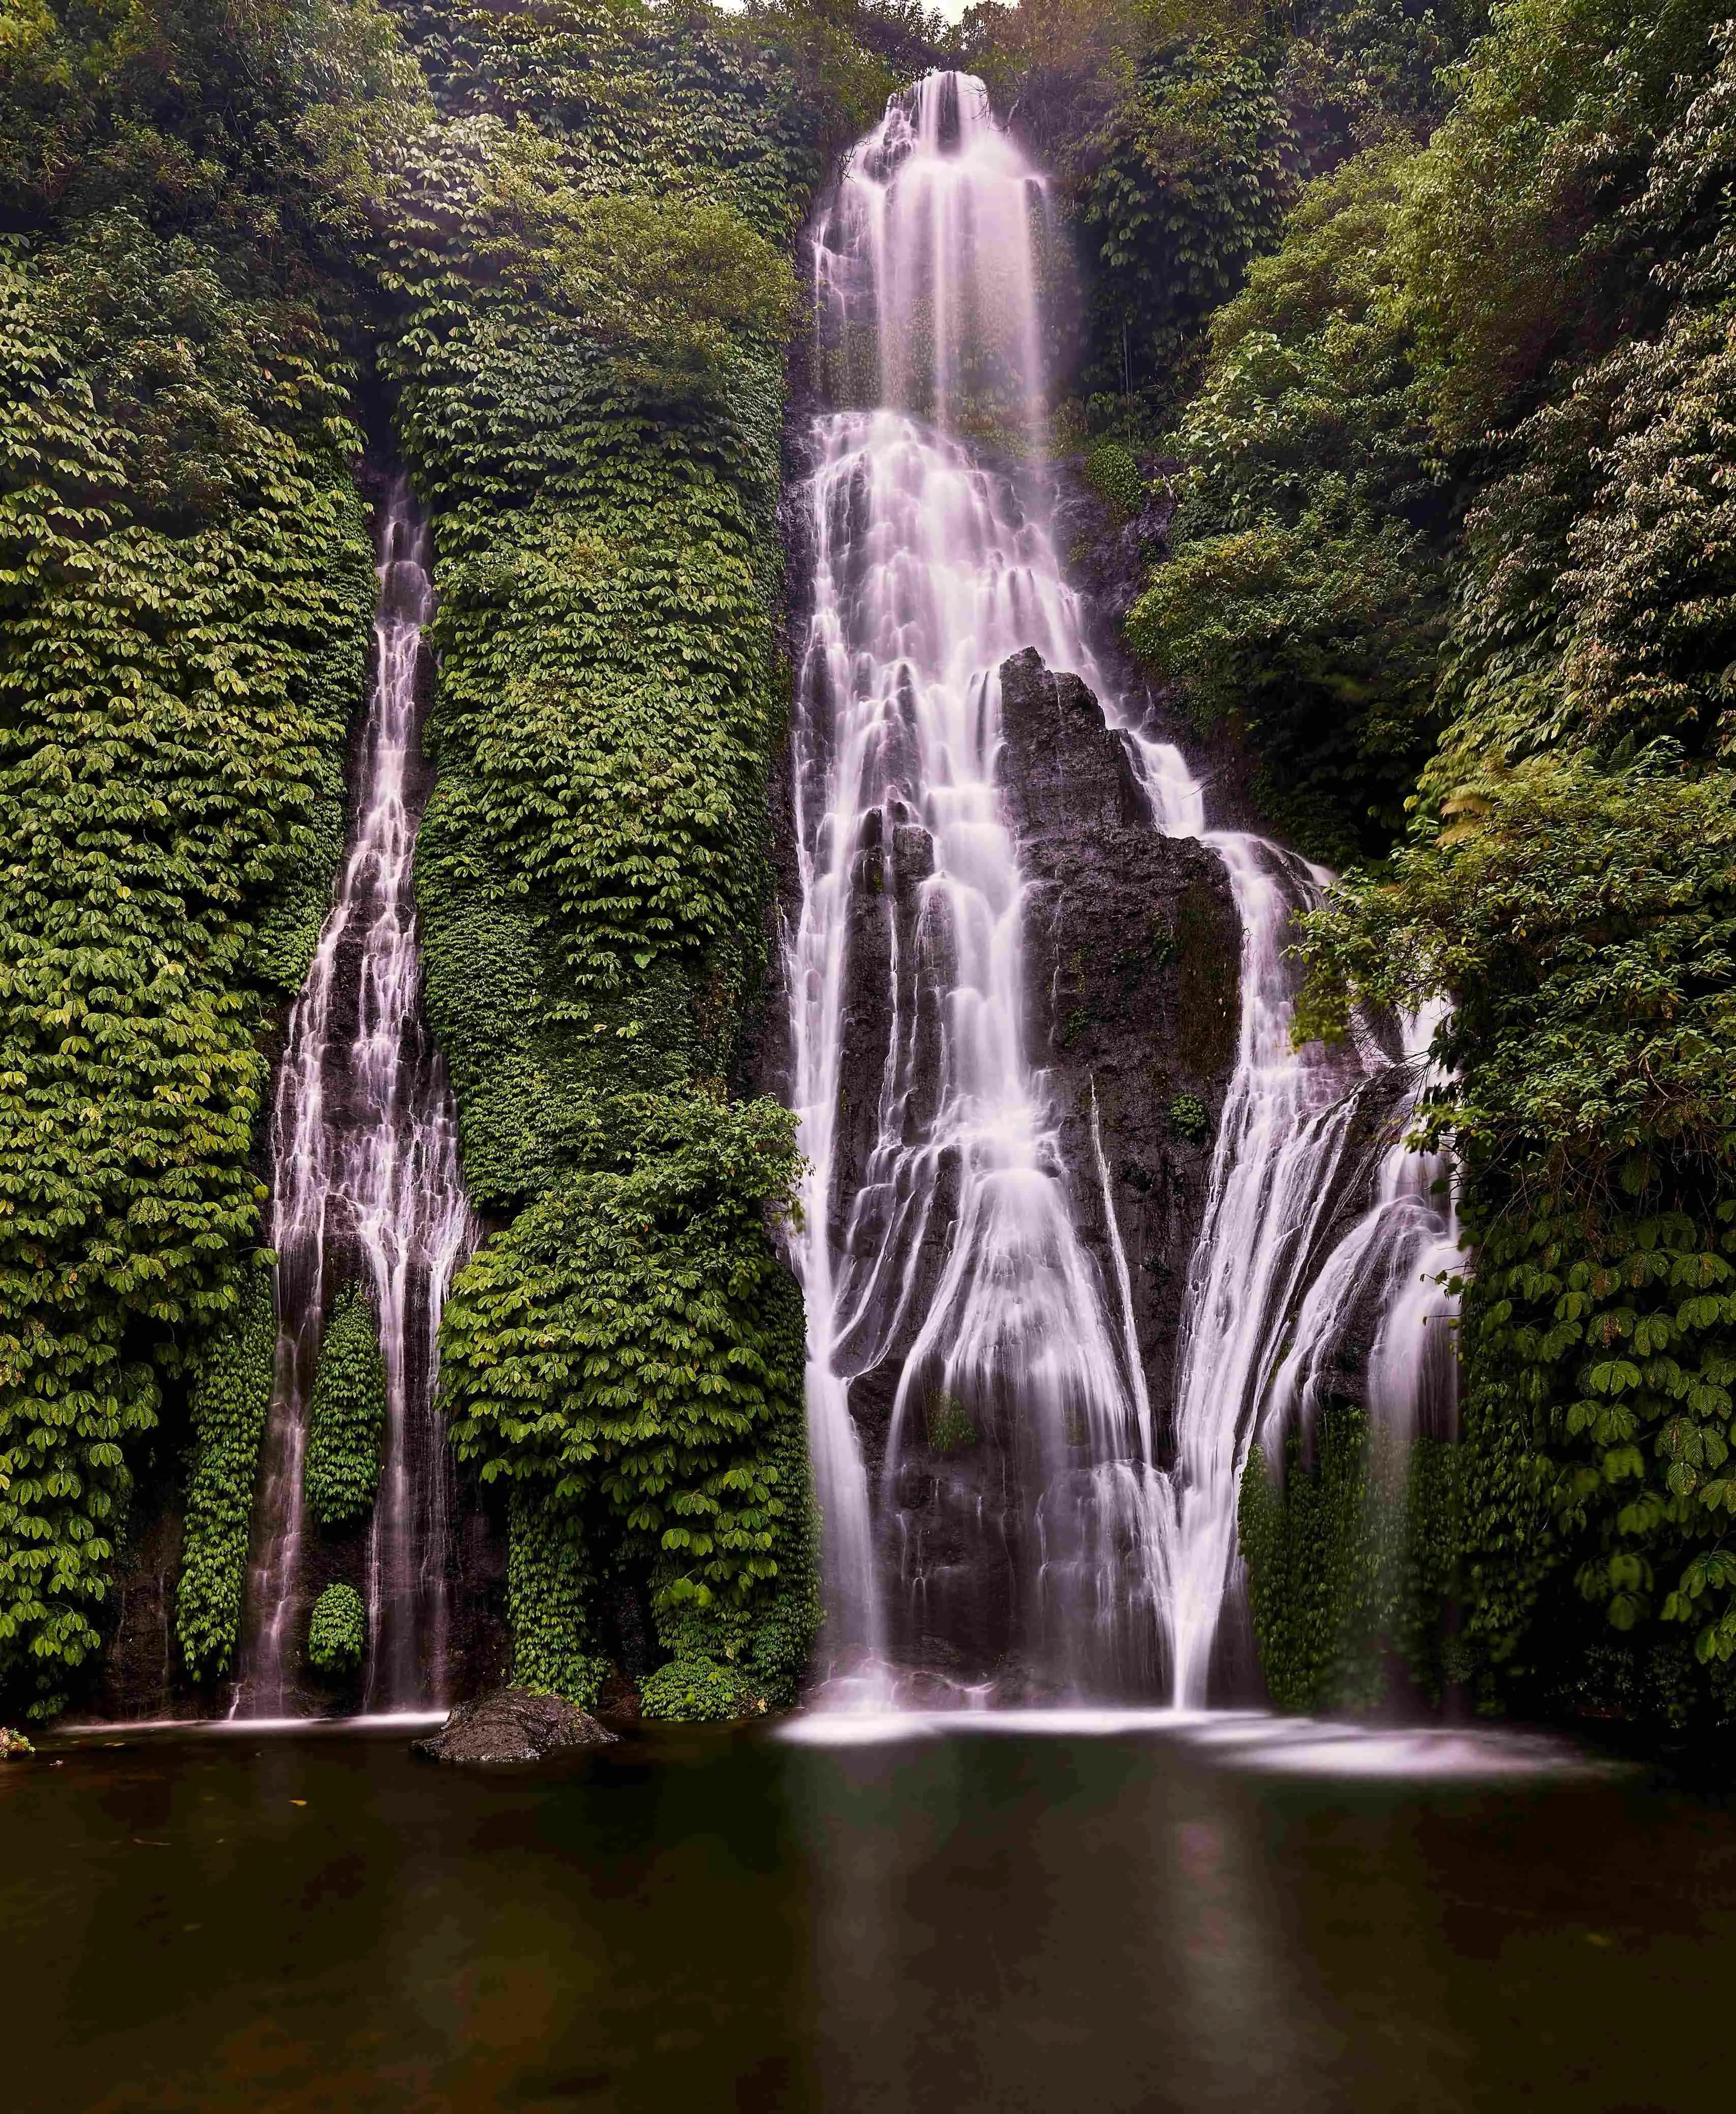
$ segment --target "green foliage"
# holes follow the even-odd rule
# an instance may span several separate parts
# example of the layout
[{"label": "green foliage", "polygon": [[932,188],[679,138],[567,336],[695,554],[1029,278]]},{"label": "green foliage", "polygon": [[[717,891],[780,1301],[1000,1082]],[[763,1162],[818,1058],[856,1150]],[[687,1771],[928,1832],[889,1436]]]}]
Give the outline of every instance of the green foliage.
[{"label": "green foliage", "polygon": [[1086,451],[1083,465],[1086,477],[1100,497],[1123,519],[1134,519],[1143,510],[1147,494],[1147,483],[1133,451],[1121,442],[1111,440],[1098,440]]},{"label": "green foliage", "polygon": [[1478,0],[1422,6],[1415,0],[1329,0],[1329,4],[1303,12],[1296,34],[1285,43],[1276,83],[1303,167],[1311,176],[1327,173],[1350,155],[1398,138],[1423,139],[1447,108],[1449,70],[1484,25],[1486,11]]},{"label": "green foliage", "polygon": [[1393,236],[1406,209],[1413,157],[1387,149],[1367,154],[1312,187],[1288,225],[1281,249],[1253,266],[1248,287],[1214,319],[1207,375],[1178,430],[1179,499],[1173,561],[1158,570],[1129,618],[1129,639],[1161,674],[1182,684],[1184,704],[1202,730],[1229,718],[1241,725],[1260,760],[1256,789],[1267,811],[1312,855],[1337,862],[1389,842],[1436,725],[1434,689],[1447,599],[1441,545],[1449,521],[1441,475],[1428,460],[1429,410],[1394,272]]},{"label": "green foliage", "polygon": [[962,1402],[952,1394],[940,1393],[932,1398],[928,1411],[928,1439],[931,1450],[945,1457],[969,1450],[978,1444],[980,1434]]},{"label": "green foliage", "polygon": [[512,1486],[509,1593],[518,1680],[589,1702],[604,1670],[595,1581],[648,1587],[662,1631],[681,1613],[738,1626],[684,1654],[752,1665],[755,1694],[790,1694],[813,1629],[811,1511],[802,1438],[800,1303],[767,1233],[794,1166],[787,1116],[728,1100],[747,1008],[762,969],[768,767],[786,707],[776,529],[783,351],[794,285],[782,249],[818,167],[789,21],[767,47],[717,18],[570,0],[550,7],[418,16],[416,34],[448,120],[419,161],[389,274],[404,322],[382,359],[400,386],[399,429],[422,492],[436,509],[441,677],[427,734],[438,776],[417,850],[429,1011],[454,1079],[469,1193],[508,1221],[461,1277],[442,1320],[442,1389],[460,1456]]},{"label": "green foliage", "polygon": [[649,1675],[639,1686],[643,1715],[649,1719],[695,1723],[726,1721],[765,1711],[766,1700],[755,1694],[737,1669],[703,1656],[674,1659]]},{"label": "green foliage", "polygon": [[1197,1096],[1180,1093],[1171,1099],[1168,1111],[1169,1125],[1177,1136],[1191,1143],[1202,1143],[1210,1137],[1212,1128],[1209,1113],[1204,1104]]},{"label": "green foliage", "polygon": [[213,1679],[229,1669],[240,1640],[247,1576],[250,1522],[260,1449],[273,1398],[276,1334],[270,1273],[256,1266],[230,1316],[208,1338],[192,1393],[193,1457],[188,1485],[181,1571],[176,1596],[176,1636],[187,1670],[196,1681]]},{"label": "green foliage", "polygon": [[[118,211],[58,241],[10,242],[0,259],[0,775],[13,853],[0,885],[0,1681],[53,1682],[96,1645],[116,1509],[127,1489],[125,1444],[155,1423],[163,1389],[206,1329],[231,1313],[262,1197],[251,1152],[266,1080],[261,1025],[305,965],[307,872],[329,856],[347,720],[359,692],[372,598],[371,560],[346,460],[355,444],[336,353],[310,310],[266,291],[243,291],[196,241],[160,239]],[[202,1614],[189,1634],[203,1662],[223,1648]]]},{"label": "green foliage", "polygon": [[22,1732],[0,1725],[0,1760],[21,1758],[30,1755],[34,1752],[33,1744]]},{"label": "green foliage", "polygon": [[316,1600],[310,1615],[307,1650],[309,1663],[319,1673],[341,1678],[359,1668],[367,1648],[367,1618],[365,1606],[358,1591],[348,1583],[337,1582],[327,1586]]},{"label": "green foliage", "polygon": [[387,1377],[373,1303],[359,1286],[350,1284],[340,1292],[325,1325],[310,1401],[309,1436],[304,1467],[305,1499],[311,1515],[322,1526],[335,1527],[365,1516],[373,1507],[378,1486],[387,1402]]},{"label": "green foliage", "polygon": [[937,11],[924,9],[918,0],[748,0],[746,30],[788,66],[795,80],[798,102],[819,119],[815,140],[824,167],[879,120],[892,93],[934,66],[953,62],[956,38]]},{"label": "green foliage", "polygon": [[[1506,17],[1425,175],[1415,226],[1457,245],[1411,304],[1437,372],[1442,434],[1513,405],[1550,357],[1578,364],[1510,433],[1468,518],[1444,693],[1452,719],[1422,780],[1408,835],[1381,870],[1351,878],[1312,926],[1302,1031],[1341,1032],[1352,992],[1408,1004],[1427,990],[1455,1003],[1439,1050],[1455,1082],[1436,1096],[1432,1122],[1454,1136],[1477,1271],[1466,1296],[1463,1436],[1468,1641],[1483,1666],[1485,1696],[1650,1697],[1665,1718],[1727,1707],[1721,1668],[1736,1651],[1736,1567],[1728,1557],[1735,1311],[1725,1297],[1736,1215],[1736,800],[1726,693],[1736,563],[1725,501],[1730,481],[1730,44],[1674,11],[1647,24],[1589,8],[1558,11],[1517,80]],[[1463,277],[1477,260],[1505,287],[1488,252],[1499,206],[1537,251],[1540,211],[1568,213],[1574,239],[1500,268],[1526,275],[1504,321]],[[1588,289],[1626,285],[1653,327],[1610,345],[1610,313],[1573,313]],[[1474,163],[1506,191],[1472,195],[1465,171]],[[1684,1702],[1680,1670],[1703,1668]]]},{"label": "green foliage", "polygon": [[1088,151],[1089,170],[1078,185],[1074,209],[1091,250],[1095,362],[1087,371],[1087,386],[1125,400],[1147,390],[1160,402],[1173,393],[1175,366],[1213,309],[1238,289],[1250,259],[1275,236],[1289,194],[1285,122],[1259,62],[1227,42],[1208,38],[1152,55]]},{"label": "green foliage", "polygon": [[555,1494],[521,1483],[514,1488],[509,1503],[508,1609],[513,1638],[513,1679],[515,1685],[561,1695],[582,1709],[593,1707],[607,1669],[607,1659],[585,1647],[590,1632],[591,1579],[582,1524]]},{"label": "green foliage", "polygon": [[1371,1709],[1386,1700],[1394,1662],[1438,1700],[1446,1665],[1457,1663],[1445,1629],[1460,1537],[1455,1450],[1436,1440],[1406,1448],[1383,1430],[1372,1433],[1366,1412],[1335,1402],[1319,1419],[1313,1462],[1307,1462],[1300,1432],[1286,1441],[1284,1477],[1276,1477],[1259,1446],[1252,1451],[1239,1490],[1238,1524],[1261,1663],[1273,1701],[1287,1710]]},{"label": "green foliage", "polygon": [[263,0],[245,8],[212,9],[193,0],[115,0],[94,7],[71,0],[16,0],[0,25],[0,197],[11,225],[73,220],[121,203],[142,208],[158,225],[207,227],[224,246],[251,254],[272,249],[335,253],[377,225],[394,169],[428,114],[421,80],[387,10],[369,0]]},{"label": "green foliage", "polygon": [[483,204],[496,237],[477,252],[479,263],[499,262],[503,282],[521,302],[553,304],[583,320],[587,336],[611,353],[616,382],[652,400],[680,400],[726,392],[744,350],[765,354],[781,349],[798,291],[793,270],[783,253],[728,204],[696,197],[667,199],[627,193],[587,194],[571,185],[557,147],[534,135],[516,132],[497,143]]},{"label": "green foliage", "polygon": [[1424,356],[1437,378],[1434,424],[1449,446],[1478,446],[1488,428],[1506,423],[1557,362],[1578,366],[1635,329],[1656,304],[1646,277],[1656,253],[1643,221],[1630,213],[1668,124],[1679,84],[1705,76],[1710,33],[1723,11],[1701,0],[1512,0],[1492,11],[1490,31],[1462,72],[1457,103],[1422,163],[1404,245],[1408,302]]}]

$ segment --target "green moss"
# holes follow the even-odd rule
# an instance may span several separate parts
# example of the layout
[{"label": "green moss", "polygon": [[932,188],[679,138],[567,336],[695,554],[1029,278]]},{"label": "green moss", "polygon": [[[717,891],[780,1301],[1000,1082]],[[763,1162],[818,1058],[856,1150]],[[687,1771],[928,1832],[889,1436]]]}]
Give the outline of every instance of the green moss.
[{"label": "green moss", "polygon": [[340,1582],[328,1586],[316,1599],[309,1620],[308,1655],[310,1664],[321,1673],[341,1677],[355,1672],[360,1667],[366,1650],[366,1608],[358,1591],[347,1583]]},{"label": "green moss", "polygon": [[769,767],[787,710],[776,517],[790,274],[782,249],[816,170],[793,72],[704,16],[562,0],[531,13],[465,12],[442,30],[437,62],[446,108],[510,118],[427,160],[392,267],[405,322],[382,360],[400,386],[400,435],[437,521],[439,680],[426,736],[438,774],[416,853],[429,1014],[451,1067],[470,1195],[506,1221],[456,1285],[442,1323],[442,1393],[461,1457],[513,1486],[510,1599],[518,1678],[588,1702],[603,1670],[594,1581],[625,1580],[651,1594],[657,1622],[726,1622],[760,1693],[790,1689],[814,1626],[798,1302],[767,1232],[793,1167],[788,1118],[729,1099],[763,959]]},{"label": "green moss", "polygon": [[306,1503],[314,1518],[323,1526],[337,1526],[364,1516],[373,1507],[378,1486],[387,1402],[387,1377],[373,1302],[360,1287],[351,1284],[340,1291],[324,1327],[309,1407],[309,1429],[304,1471]]}]

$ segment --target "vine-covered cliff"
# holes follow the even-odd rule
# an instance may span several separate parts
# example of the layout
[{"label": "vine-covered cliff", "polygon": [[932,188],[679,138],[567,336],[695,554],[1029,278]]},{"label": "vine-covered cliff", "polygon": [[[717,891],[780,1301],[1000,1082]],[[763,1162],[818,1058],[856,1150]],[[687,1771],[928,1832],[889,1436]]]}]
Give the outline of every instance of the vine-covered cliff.
[{"label": "vine-covered cliff", "polygon": [[[454,1438],[509,1517],[517,1672],[588,1699],[603,1654],[682,1660],[676,1714],[787,1694],[815,1617],[800,1405],[800,1302],[771,1244],[792,1165],[788,1117],[741,1096],[740,1023],[762,971],[768,776],[779,741],[781,578],[775,531],[783,347],[795,317],[790,245],[834,125],[891,82],[841,26],[778,14],[747,24],[619,6],[407,11],[358,4],[208,11],[147,0],[101,16],[47,5],[19,18],[0,94],[7,367],[0,638],[7,785],[0,1414],[0,1685],[39,1715],[59,1709],[117,1623],[174,1682],[216,1680],[234,1667],[274,1350],[263,1227],[267,1089],[285,1012],[310,958],[343,839],[343,762],[361,708],[373,587],[360,474],[364,455],[405,462],[435,522],[440,675],[425,739],[437,780],[417,862],[429,1013],[457,1087],[466,1183],[497,1234],[448,1313],[447,1375]],[[330,1379],[337,1339],[367,1316],[350,1294],[331,1316],[307,1480],[316,1525],[368,1508],[373,1462],[366,1373]]]}]

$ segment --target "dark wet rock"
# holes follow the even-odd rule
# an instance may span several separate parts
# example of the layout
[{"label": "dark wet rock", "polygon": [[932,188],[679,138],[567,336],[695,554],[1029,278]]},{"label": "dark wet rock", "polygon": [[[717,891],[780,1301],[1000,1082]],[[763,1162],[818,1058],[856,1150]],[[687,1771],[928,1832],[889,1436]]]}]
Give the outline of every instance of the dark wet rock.
[{"label": "dark wet rock", "polygon": [[1082,458],[1073,456],[1054,464],[1054,532],[1057,545],[1066,553],[1068,576],[1083,597],[1088,642],[1103,675],[1144,730],[1185,748],[1196,775],[1210,785],[1212,825],[1271,834],[1249,785],[1257,761],[1246,748],[1231,717],[1204,730],[1188,721],[1174,686],[1153,680],[1150,670],[1127,650],[1124,627],[1129,611],[1170,556],[1175,505],[1170,489],[1176,464],[1166,459],[1142,464],[1148,481],[1144,503],[1138,515],[1129,518],[1095,489]]},{"label": "dark wet rock", "polygon": [[530,1763],[563,1750],[613,1743],[616,1737],[586,1713],[558,1696],[511,1686],[456,1707],[438,1733],[412,1743],[412,1753],[421,1759],[451,1763]]},{"label": "dark wet rock", "polygon": [[1196,840],[1166,837],[1152,821],[1126,739],[1107,727],[1096,698],[1077,676],[1052,674],[1033,650],[1010,658],[1001,667],[1002,748],[997,768],[1028,890],[1025,917],[1028,1049],[1049,1074],[1079,1231],[1114,1301],[1120,1274],[1111,1231],[1118,1232],[1144,1373],[1160,1434],[1166,1432],[1173,1393],[1175,1344],[1189,1265],[1205,1201],[1214,1135],[1234,1063],[1239,1021],[1240,930],[1227,876],[1218,857]]}]

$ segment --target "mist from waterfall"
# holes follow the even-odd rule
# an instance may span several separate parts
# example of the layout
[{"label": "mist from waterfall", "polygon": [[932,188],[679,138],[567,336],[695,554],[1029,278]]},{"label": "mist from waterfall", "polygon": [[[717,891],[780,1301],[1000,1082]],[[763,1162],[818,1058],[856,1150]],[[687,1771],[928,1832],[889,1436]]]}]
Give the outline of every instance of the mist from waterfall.
[{"label": "mist from waterfall", "polygon": [[[1015,1652],[1047,1694],[1170,1695],[1181,1704],[1205,1701],[1221,1612],[1236,1583],[1236,1489],[1295,1311],[1343,1234],[1332,1214],[1363,1087],[1392,1062],[1372,1032],[1339,1051],[1290,1049],[1290,922],[1328,877],[1257,837],[1206,830],[1203,796],[1177,749],[1147,738],[1102,678],[1056,547],[1047,475],[1039,287],[1048,205],[1044,182],[993,117],[980,81],[937,73],[897,98],[856,151],[812,231],[818,368],[835,404],[815,419],[801,498],[811,554],[810,624],[797,675],[794,775],[801,912],[786,945],[795,1104],[807,1167],[795,1257],[808,1302],[810,1441],[824,1523],[830,1700],[895,1696],[901,1641],[918,1630],[980,1635],[976,1572],[992,1563],[1012,1580]],[[996,787],[1001,661],[1024,647],[1085,679],[1135,753],[1156,826],[1209,844],[1225,864],[1243,927],[1239,1041],[1186,1295],[1171,1447],[1153,1426],[1112,1207],[1113,1271],[1099,1270],[1074,1225],[1047,1080],[1026,1044],[1021,872]],[[1395,1282],[1377,1354],[1399,1370],[1432,1309]],[[878,1460],[870,1457],[851,1391],[891,1373]],[[1008,1471],[991,1501],[948,1438],[992,1440]],[[907,1500],[911,1477],[938,1493],[941,1549],[925,1544]]]},{"label": "mist from waterfall", "polygon": [[433,1706],[447,1700],[453,1472],[434,1398],[439,1315],[453,1275],[478,1238],[459,1173],[455,1108],[442,1061],[424,1026],[410,867],[421,805],[417,674],[433,601],[425,526],[402,479],[392,487],[380,510],[373,672],[350,843],[335,899],[291,1018],[276,1086],[271,1133],[277,1330],[273,1397],[264,1446],[235,1715],[280,1717],[296,1701],[309,1601],[305,1475],[312,1395],[323,1320],[342,1281],[360,1280],[373,1308],[385,1370],[386,1406],[379,1485],[367,1536],[365,1709],[387,1712]]}]

